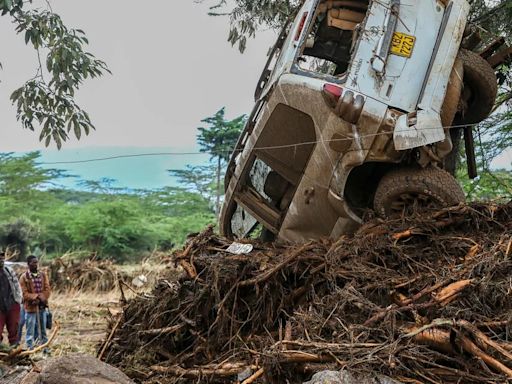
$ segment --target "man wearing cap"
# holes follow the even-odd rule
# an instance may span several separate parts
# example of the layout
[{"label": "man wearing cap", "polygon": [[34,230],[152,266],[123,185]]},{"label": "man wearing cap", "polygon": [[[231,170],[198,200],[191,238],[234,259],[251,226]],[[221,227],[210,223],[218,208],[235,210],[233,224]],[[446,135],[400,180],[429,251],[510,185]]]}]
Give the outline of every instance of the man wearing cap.
[{"label": "man wearing cap", "polygon": [[7,327],[9,344],[14,346],[17,342],[18,325],[20,316],[20,305],[22,301],[22,293],[19,281],[14,271],[9,267],[5,265],[5,253],[0,251],[0,339],[5,325]]}]

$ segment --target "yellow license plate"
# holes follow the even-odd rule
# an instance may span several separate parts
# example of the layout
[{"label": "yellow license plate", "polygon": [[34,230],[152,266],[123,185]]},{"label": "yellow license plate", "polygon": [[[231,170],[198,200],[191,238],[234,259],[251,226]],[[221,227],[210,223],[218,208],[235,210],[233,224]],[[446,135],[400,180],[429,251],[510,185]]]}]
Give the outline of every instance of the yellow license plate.
[{"label": "yellow license plate", "polygon": [[407,58],[411,57],[415,42],[416,38],[417,37],[398,32],[395,32],[393,35],[391,49],[391,53],[400,56],[407,57]]}]

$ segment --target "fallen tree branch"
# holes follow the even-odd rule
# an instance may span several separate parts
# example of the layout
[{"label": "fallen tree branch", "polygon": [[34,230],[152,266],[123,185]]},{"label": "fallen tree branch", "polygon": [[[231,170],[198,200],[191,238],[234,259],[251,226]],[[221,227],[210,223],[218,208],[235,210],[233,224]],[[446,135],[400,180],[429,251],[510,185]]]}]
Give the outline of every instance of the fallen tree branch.
[{"label": "fallen tree branch", "polygon": [[282,363],[307,363],[307,362],[311,363],[313,362],[318,363],[334,361],[333,356],[323,356],[316,354],[306,352],[299,350],[284,350],[286,351],[281,351],[277,354],[276,354],[275,358]]},{"label": "fallen tree branch", "polygon": [[185,325],[186,324],[182,323],[180,324],[168,327],[155,329],[151,329],[139,331],[137,333],[141,335],[158,336],[158,335],[169,334],[174,333],[182,329]]},{"label": "fallen tree branch", "polygon": [[483,343],[493,348],[509,359],[512,363],[512,354],[504,348],[498,343],[494,341],[487,336],[473,325],[467,321],[463,320],[459,320],[457,324],[472,332],[475,337],[476,338]]},{"label": "fallen tree branch", "polygon": [[255,285],[259,283],[262,283],[266,281],[276,273],[280,270],[287,265],[302,253],[306,251],[314,249],[317,245],[309,243],[303,246],[293,252],[287,257],[279,263],[272,268],[257,276],[253,278],[247,280],[241,281],[238,285],[242,287],[244,286]]},{"label": "fallen tree branch", "polygon": [[111,341],[114,334],[118,328],[123,317],[123,316],[122,312],[118,317],[118,318],[115,324],[105,342],[100,352],[98,353],[97,358],[102,361],[102,358],[107,348]]},{"label": "fallen tree branch", "polygon": [[58,333],[60,329],[60,324],[58,321],[54,321],[55,327],[50,337],[47,342],[31,350],[29,350],[23,351],[17,354],[14,354],[9,357],[14,357],[18,356],[21,357],[25,357],[39,352],[49,347],[55,338]]},{"label": "fallen tree branch", "polygon": [[[403,329],[408,331],[406,337],[411,337],[417,342],[421,344],[426,344],[444,352],[451,353],[456,353],[452,344],[454,341],[451,336],[449,330],[446,330],[435,328],[441,324],[455,324],[452,322],[441,319],[435,323],[419,328],[415,326],[405,326]],[[506,375],[510,378],[512,378],[512,369],[508,368],[506,365],[484,352],[473,342],[466,336],[458,335],[457,340],[464,351],[471,354],[476,357],[479,358],[489,366],[497,371]]]},{"label": "fallen tree branch", "polygon": [[243,381],[241,384],[250,384],[257,380],[259,377],[263,375],[265,371],[264,368],[261,368],[258,370],[252,375]]},{"label": "fallen tree branch", "polygon": [[361,348],[373,348],[380,347],[384,344],[380,343],[335,343],[313,342],[309,342],[288,340],[285,340],[275,343],[273,347],[278,347],[283,344],[290,345],[307,348],[326,349],[338,349]]},{"label": "fallen tree branch", "polygon": [[446,305],[455,299],[458,295],[461,292],[469,286],[471,286],[474,280],[472,279],[466,279],[468,280],[463,280],[455,282],[445,287],[435,295],[435,300],[443,305]]},{"label": "fallen tree branch", "polygon": [[195,279],[197,276],[197,272],[194,266],[190,263],[183,259],[179,260],[179,262],[181,266],[186,272],[190,278],[191,279]]},{"label": "fallen tree branch", "polygon": [[242,362],[240,363],[226,363],[219,366],[211,365],[189,368],[184,368],[178,365],[172,366],[164,366],[154,365],[150,367],[151,370],[160,373],[171,375],[178,377],[193,378],[199,378],[205,376],[205,375],[210,376],[226,377],[236,375],[248,368],[252,370],[257,370],[259,367]]}]

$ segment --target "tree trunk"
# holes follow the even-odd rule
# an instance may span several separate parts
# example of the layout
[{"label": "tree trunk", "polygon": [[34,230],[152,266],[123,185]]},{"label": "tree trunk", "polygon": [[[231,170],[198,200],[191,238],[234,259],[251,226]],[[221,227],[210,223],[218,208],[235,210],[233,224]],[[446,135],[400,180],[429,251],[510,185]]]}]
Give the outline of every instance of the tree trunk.
[{"label": "tree trunk", "polygon": [[217,186],[216,205],[215,210],[217,219],[219,218],[220,210],[220,193],[221,195],[220,186],[220,182],[221,162],[221,158],[222,157],[218,156],[217,173]]}]

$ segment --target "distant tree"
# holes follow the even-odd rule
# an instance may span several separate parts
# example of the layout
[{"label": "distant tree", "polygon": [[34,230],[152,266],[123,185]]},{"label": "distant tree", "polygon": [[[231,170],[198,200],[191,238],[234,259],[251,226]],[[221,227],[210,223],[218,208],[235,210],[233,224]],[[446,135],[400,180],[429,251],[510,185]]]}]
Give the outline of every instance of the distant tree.
[{"label": "distant tree", "polygon": [[14,261],[18,261],[25,260],[31,244],[37,236],[38,230],[37,226],[33,223],[25,218],[18,218],[7,222],[0,223],[0,246],[3,251],[8,250],[10,254],[14,256],[11,260]]},{"label": "distant tree", "polygon": [[106,257],[110,256],[120,260],[124,258],[135,250],[150,250],[156,240],[154,229],[146,223],[145,216],[137,202],[119,198],[117,201],[98,201],[85,204],[75,208],[75,214],[68,221],[66,231],[76,246],[81,249],[87,249],[99,256]]},{"label": "distant tree", "polygon": [[65,171],[54,169],[43,168],[39,166],[40,152],[34,151],[18,156],[13,153],[0,153],[0,195],[7,196],[11,196],[21,201],[30,199],[40,190],[53,184],[57,179],[67,176]]},{"label": "distant tree", "polygon": [[200,120],[208,126],[198,128],[199,132],[197,136],[198,143],[200,147],[200,151],[211,154],[210,160],[216,161],[216,197],[215,212],[218,217],[220,209],[221,181],[222,166],[227,163],[245,123],[246,119],[245,115],[240,116],[232,120],[225,120],[225,108],[223,107],[213,116]]},{"label": "distant tree", "polygon": [[103,177],[98,180],[82,180],[78,182],[78,185],[85,190],[99,194],[104,194],[111,195],[125,191],[123,188],[116,187],[115,185],[117,181],[116,179]]},{"label": "distant tree", "polygon": [[32,46],[37,52],[39,63],[35,76],[11,94],[11,99],[17,110],[17,118],[25,128],[35,131],[37,126],[40,130],[39,138],[47,147],[53,139],[59,149],[67,139],[72,131],[78,140],[83,133],[88,134],[94,127],[88,114],[74,100],[75,93],[86,79],[100,76],[109,71],[105,63],[83,49],[89,42],[81,29],[70,29],[65,26],[59,15],[53,12],[48,2],[48,9],[39,9],[29,8],[33,0],[0,0],[0,12],[2,16],[10,16],[18,34],[24,34],[25,43]]},{"label": "distant tree", "polygon": [[[203,196],[195,190],[178,187],[168,187],[157,190],[144,191],[140,196],[146,212],[151,212],[171,217],[182,217],[197,214],[204,214],[208,215],[213,213],[213,206],[212,201]],[[212,196],[210,193],[210,199]]]},{"label": "distant tree", "polygon": [[206,201],[212,212],[216,212],[216,199],[217,193],[215,177],[213,176],[216,172],[216,165],[208,164],[210,165],[196,166],[187,165],[185,169],[180,169],[168,170],[169,174],[177,178],[179,183],[184,186],[185,189],[191,192],[197,193]]},{"label": "distant tree", "polygon": [[503,169],[499,169],[491,172],[484,171],[474,180],[468,179],[466,174],[462,171],[459,178],[462,182],[468,201],[480,201],[484,200],[505,201],[510,201],[512,198],[512,171]]},{"label": "distant tree", "polygon": [[[512,62],[506,65],[502,65],[499,69],[498,76],[500,87],[492,115],[478,126],[476,141],[479,146],[477,153],[481,170],[488,173],[491,162],[506,150],[512,149]],[[483,38],[482,47],[488,44],[498,36],[504,37],[510,46],[512,43],[512,0],[471,0],[471,21],[481,28],[480,33]],[[503,177],[503,171],[498,171],[496,177]]]},{"label": "distant tree", "polygon": [[[130,191],[112,186],[113,181],[108,179],[85,183],[90,191],[66,189],[59,187],[59,178],[67,175],[61,170],[44,168],[40,162],[40,153],[33,152],[22,155],[0,153],[0,249],[7,249],[21,257],[38,249],[48,255],[59,255],[70,250],[83,251],[84,256],[92,254],[121,261],[129,259],[140,259],[155,249],[168,249],[174,245],[182,245],[188,233],[197,231],[207,225],[216,222],[208,201],[195,191],[172,187],[156,190],[144,190]],[[209,175],[211,184],[213,171]]]}]

